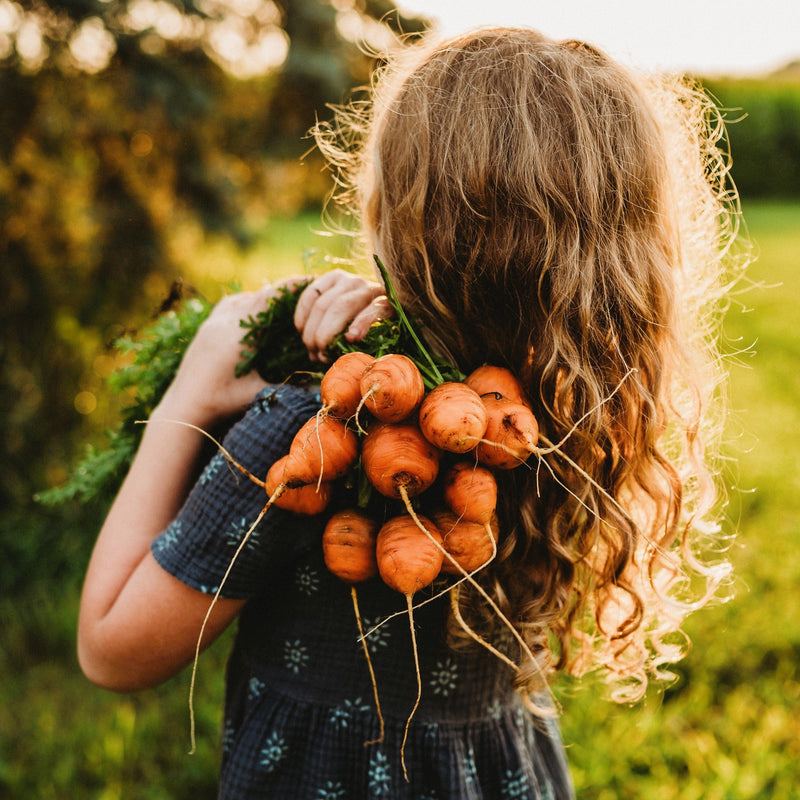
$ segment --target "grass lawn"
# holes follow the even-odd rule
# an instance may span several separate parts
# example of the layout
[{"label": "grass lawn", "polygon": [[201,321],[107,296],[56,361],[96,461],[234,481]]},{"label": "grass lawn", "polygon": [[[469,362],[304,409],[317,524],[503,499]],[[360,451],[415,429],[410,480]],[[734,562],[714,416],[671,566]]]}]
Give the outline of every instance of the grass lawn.
[{"label": "grass lawn", "polygon": [[[565,709],[562,725],[580,799],[725,800],[797,797],[800,793],[800,681],[797,665],[800,660],[800,559],[796,554],[796,531],[800,521],[800,402],[800,335],[795,328],[800,294],[800,204],[751,204],[744,209],[749,231],[761,255],[748,274],[753,287],[738,298],[726,327],[730,352],[749,350],[731,360],[733,413],[729,449],[739,462],[731,472],[730,524],[740,531],[730,553],[736,572],[733,600],[690,617],[687,629],[694,644],[673,687],[634,708],[616,707],[600,699],[594,687],[560,687]],[[80,674],[73,654],[78,587],[69,581],[62,588],[31,585],[21,597],[0,600],[4,638],[0,661],[0,798],[71,798],[174,800],[214,797],[225,655],[231,639],[228,634],[201,658],[197,684],[198,754],[188,756],[188,673],[182,674],[160,688],[130,696],[113,695],[89,686]],[[183,245],[195,254],[194,268],[207,274],[196,279],[207,287],[233,279],[234,268],[246,288],[263,279],[302,270],[301,251],[320,245],[314,217],[273,224],[254,253],[242,257],[213,244],[199,251],[189,232]],[[94,537],[94,522],[85,535]]]}]

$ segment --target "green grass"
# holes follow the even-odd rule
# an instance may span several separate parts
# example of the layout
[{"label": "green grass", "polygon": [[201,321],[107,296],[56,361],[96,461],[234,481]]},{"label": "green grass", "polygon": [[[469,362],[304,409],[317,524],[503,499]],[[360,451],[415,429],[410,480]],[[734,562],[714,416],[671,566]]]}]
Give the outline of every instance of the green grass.
[{"label": "green grass", "polygon": [[[730,512],[740,533],[730,552],[736,571],[735,596],[729,603],[701,611],[686,626],[694,645],[680,667],[678,684],[634,708],[618,707],[600,699],[594,686],[562,691],[565,710],[562,726],[580,800],[737,800],[800,797],[800,681],[797,665],[800,660],[800,560],[796,555],[796,528],[800,519],[800,490],[796,456],[800,453],[800,336],[795,328],[800,294],[800,204],[746,204],[745,217],[761,256],[748,274],[755,287],[739,298],[746,312],[735,307],[726,326],[731,351],[752,346],[752,353],[732,360],[732,401],[731,452],[739,458],[736,481],[743,491],[732,493]],[[4,642],[0,652],[0,797],[177,800],[215,796],[225,654],[231,642],[229,633],[201,657],[197,686],[198,753],[189,756],[188,673],[184,672],[160,688],[127,697],[92,688],[81,676],[73,653],[79,586],[69,580],[62,586],[31,585],[20,597],[0,600]],[[220,265],[232,261],[246,286],[302,268],[301,250],[321,243],[312,233],[316,220],[307,217],[271,225],[253,255],[237,256],[215,244],[195,252],[194,269],[230,280]]]}]

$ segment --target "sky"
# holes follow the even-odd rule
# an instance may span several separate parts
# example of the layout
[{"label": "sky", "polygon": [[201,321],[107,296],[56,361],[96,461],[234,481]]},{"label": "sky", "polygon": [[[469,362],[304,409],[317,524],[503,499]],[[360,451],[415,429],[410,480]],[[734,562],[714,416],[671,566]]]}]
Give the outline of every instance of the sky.
[{"label": "sky", "polygon": [[479,25],[527,25],[557,38],[579,38],[599,46],[622,62],[642,68],[692,72],[708,76],[725,75],[764,74],[800,58],[800,0],[600,0],[438,0],[400,0],[403,8],[437,18],[444,32],[455,33]]}]

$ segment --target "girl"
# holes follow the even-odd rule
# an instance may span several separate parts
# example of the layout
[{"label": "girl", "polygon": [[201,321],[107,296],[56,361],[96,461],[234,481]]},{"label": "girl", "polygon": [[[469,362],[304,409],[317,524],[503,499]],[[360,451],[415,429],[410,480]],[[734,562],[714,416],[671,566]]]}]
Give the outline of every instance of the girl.
[{"label": "girl", "polygon": [[[706,98],[688,86],[638,77],[584,43],[554,41],[531,30],[490,29],[407,48],[379,79],[371,105],[341,111],[337,126],[317,130],[319,145],[339,170],[338,183],[359,215],[368,249],[381,257],[407,311],[420,319],[428,344],[466,373],[485,362],[507,366],[519,377],[544,433],[560,450],[500,476],[499,551],[478,578],[528,643],[533,658],[524,658],[477,592],[460,587],[459,616],[522,665],[518,672],[464,636],[446,599],[426,604],[415,613],[423,695],[405,744],[405,775],[399,761],[403,730],[417,691],[408,622],[394,618],[367,637],[385,720],[383,739],[346,586],[324,569],[320,540],[325,517],[302,519],[272,508],[237,560],[206,628],[205,645],[238,616],[238,634],[229,665],[220,796],[227,798],[570,798],[572,787],[545,682],[559,671],[603,670],[616,700],[634,700],[682,654],[679,629],[686,612],[706,601],[728,574],[725,562],[703,563],[700,549],[713,544],[716,501],[712,444],[716,441],[719,370],[712,325],[722,292],[721,265],[734,233]],[[195,431],[158,421],[174,418],[208,429],[250,410],[229,432],[224,445],[249,471],[262,477],[320,403],[312,389],[262,387],[256,377],[235,380],[240,318],[263,304],[264,295],[239,295],[220,305],[201,330],[147,430],[134,464],[101,532],[86,578],[79,629],[80,664],[93,682],[122,691],[155,685],[191,661],[201,623],[233,553],[264,503],[263,491],[214,456],[190,491],[201,440]],[[382,311],[380,288],[334,272],[313,282],[299,301],[296,322],[311,352],[322,358],[331,336],[355,316],[348,335],[357,339]],[[403,599],[375,579],[358,589],[367,628],[404,606]]]}]

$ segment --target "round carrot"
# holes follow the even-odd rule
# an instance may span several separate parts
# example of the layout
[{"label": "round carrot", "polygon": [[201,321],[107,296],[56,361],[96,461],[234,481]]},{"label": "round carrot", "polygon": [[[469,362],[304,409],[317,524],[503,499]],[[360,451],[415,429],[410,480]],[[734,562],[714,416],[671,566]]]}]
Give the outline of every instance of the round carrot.
[{"label": "round carrot", "polygon": [[[381,577],[387,585],[406,596],[410,596],[429,585],[438,575],[442,565],[443,554],[410,515],[403,514],[389,520],[380,528],[377,539],[377,562]],[[419,517],[420,521],[435,540],[441,544],[443,538],[434,524],[427,518]]]},{"label": "round carrot", "polygon": [[473,463],[462,461],[451,466],[444,475],[443,488],[444,500],[448,507],[457,517],[484,525],[490,522],[495,511],[497,503],[497,484],[494,476],[488,468]]},{"label": "round carrot", "polygon": [[524,391],[521,384],[511,371],[505,368],[489,365],[484,365],[474,370],[466,379],[465,383],[481,396],[491,393],[497,393],[510,400],[520,403],[524,403]]},{"label": "round carrot", "polygon": [[360,387],[360,379],[365,369],[376,359],[372,355],[360,352],[349,352],[336,359],[323,377],[320,385],[320,389],[323,406],[322,413],[330,414],[337,418],[345,420],[354,416],[358,408],[362,395]]},{"label": "round carrot", "polygon": [[478,460],[489,466],[504,469],[511,469],[525,462],[530,455],[535,451],[538,439],[538,425],[531,409],[527,406],[494,394],[490,394],[482,397],[489,416],[489,421],[484,439],[477,447]]},{"label": "round carrot", "polygon": [[490,524],[482,524],[458,517],[450,511],[442,511],[434,514],[433,519],[443,538],[443,546],[456,562],[458,567],[448,559],[443,559],[441,571],[448,574],[460,574],[464,571],[472,573],[490,562],[495,555],[497,536],[497,521],[495,516]]},{"label": "round carrot", "polygon": [[392,424],[376,423],[370,426],[362,444],[361,461],[363,471],[373,486],[384,496],[401,499],[404,492],[410,497],[422,493],[434,483],[438,473],[440,453],[423,435],[416,425],[409,423]]},{"label": "round carrot", "polygon": [[378,574],[376,551],[376,541],[379,524],[359,510],[344,510],[333,515],[326,525],[322,540],[324,559],[329,570],[342,580],[351,585],[362,582]]},{"label": "round carrot", "polygon": [[266,492],[273,499],[272,504],[282,509],[303,515],[315,515],[321,513],[328,506],[332,493],[332,482],[326,481],[319,483],[315,477],[311,475],[301,484],[287,476],[294,475],[292,467],[294,460],[293,455],[289,454],[274,462],[268,473],[266,479]]},{"label": "round carrot", "polygon": [[419,409],[419,422],[420,428],[427,439],[436,446],[449,452],[464,453],[474,449],[484,435],[488,422],[486,407],[477,393],[464,383],[446,382],[436,387],[425,396]]},{"label": "round carrot", "polygon": [[425,388],[421,374],[412,359],[400,354],[387,354],[376,359],[365,369],[360,381],[360,389],[363,403],[376,418],[384,422],[399,422],[405,419],[415,411],[423,399]]},{"label": "round carrot", "polygon": [[290,454],[297,459],[304,461],[309,472],[314,476],[314,480],[334,480],[344,475],[355,461],[358,455],[358,440],[356,434],[342,421],[330,416],[314,416],[303,425],[294,437],[290,449]]}]

